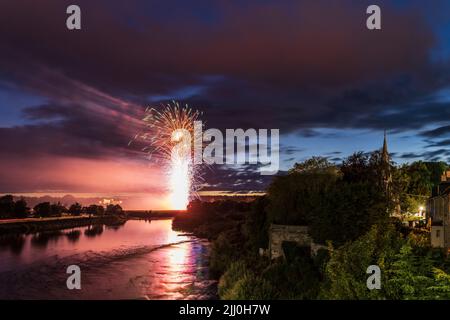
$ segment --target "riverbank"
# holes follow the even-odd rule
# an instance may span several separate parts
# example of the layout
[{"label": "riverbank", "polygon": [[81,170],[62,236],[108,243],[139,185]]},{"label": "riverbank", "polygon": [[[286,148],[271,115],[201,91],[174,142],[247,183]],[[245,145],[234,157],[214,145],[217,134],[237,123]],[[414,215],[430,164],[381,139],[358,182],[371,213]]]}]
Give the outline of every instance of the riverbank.
[{"label": "riverbank", "polygon": [[0,220],[0,234],[19,233],[30,233],[46,231],[51,231],[72,228],[93,225],[105,224],[110,225],[123,224],[127,219],[123,216],[91,216],[83,215],[81,216],[65,216],[59,217],[37,218],[14,219]]}]

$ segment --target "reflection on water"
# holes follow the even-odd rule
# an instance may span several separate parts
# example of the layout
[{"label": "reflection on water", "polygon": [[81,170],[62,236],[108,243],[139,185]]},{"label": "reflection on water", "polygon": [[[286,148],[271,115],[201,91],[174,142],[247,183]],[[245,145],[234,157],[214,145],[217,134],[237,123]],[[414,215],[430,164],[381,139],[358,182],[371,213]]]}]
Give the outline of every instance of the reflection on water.
[{"label": "reflection on water", "polygon": [[103,232],[103,225],[96,225],[94,226],[89,226],[84,232],[85,236],[90,237],[95,237],[102,234]]},{"label": "reflection on water", "polygon": [[9,249],[12,254],[18,255],[21,253],[25,243],[25,237],[22,235],[18,234],[16,235],[11,235],[0,237],[0,252],[5,249],[7,250]]},{"label": "reflection on water", "polygon": [[[208,256],[208,243],[199,239],[181,234],[172,230],[170,220],[139,221],[131,220],[122,225],[106,226],[97,225],[72,229],[24,235],[8,235],[0,236],[0,299],[136,299],[206,299],[215,297],[215,282],[208,280],[207,260]],[[71,263],[80,266],[82,274],[82,290],[68,290],[66,286],[67,275],[66,270]]]},{"label": "reflection on water", "polygon": [[78,241],[81,235],[81,231],[79,230],[72,230],[66,233],[65,234],[67,238],[70,242],[75,243]]}]

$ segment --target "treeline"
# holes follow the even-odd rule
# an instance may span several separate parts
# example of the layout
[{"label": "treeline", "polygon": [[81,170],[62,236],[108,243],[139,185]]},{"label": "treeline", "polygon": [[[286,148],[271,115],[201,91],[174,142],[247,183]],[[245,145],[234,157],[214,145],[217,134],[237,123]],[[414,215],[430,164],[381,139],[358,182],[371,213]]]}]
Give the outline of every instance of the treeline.
[{"label": "treeline", "polygon": [[83,206],[79,203],[75,203],[69,206],[68,208],[60,203],[43,202],[38,204],[32,209],[28,207],[26,201],[22,198],[15,201],[13,195],[7,195],[0,197],[0,219],[24,218],[31,217],[58,217],[64,215],[79,216],[83,214],[95,216],[112,215],[119,215],[123,214],[122,206],[110,204],[106,208],[100,205],[95,205]]}]

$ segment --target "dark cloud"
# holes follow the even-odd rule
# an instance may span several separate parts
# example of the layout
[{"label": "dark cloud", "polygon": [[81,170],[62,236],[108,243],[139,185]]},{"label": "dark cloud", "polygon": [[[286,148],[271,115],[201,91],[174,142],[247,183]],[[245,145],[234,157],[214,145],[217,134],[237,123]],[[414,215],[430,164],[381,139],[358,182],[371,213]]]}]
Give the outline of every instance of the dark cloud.
[{"label": "dark cloud", "polygon": [[[331,137],[332,133],[322,133],[319,128],[388,129],[392,132],[422,129],[431,125],[441,125],[438,129],[422,132],[423,137],[433,138],[446,136],[450,130],[443,122],[450,117],[450,104],[433,98],[436,91],[450,84],[449,61],[430,59],[438,41],[424,13],[423,4],[404,6],[400,9],[389,2],[383,2],[383,29],[379,32],[369,32],[365,27],[365,10],[371,1],[247,1],[243,3],[235,1],[166,1],[76,1],[82,9],[82,31],[68,31],[65,26],[66,7],[73,2],[64,0],[50,0],[44,1],[19,0],[2,3],[0,14],[0,88],[12,88],[40,97],[47,101],[24,109],[23,117],[28,124],[0,128],[0,159],[38,155],[92,158],[111,158],[128,156],[139,148],[128,148],[127,143],[141,128],[140,118],[147,103],[174,98],[190,104],[204,112],[208,127],[223,128],[279,128],[282,134],[295,133],[303,137]],[[249,167],[242,170],[223,168],[208,176],[207,182],[211,188],[261,188],[269,181]],[[445,1],[435,1],[433,7],[441,20],[446,10]],[[280,150],[287,155],[292,155],[302,150],[289,147]],[[419,156],[429,159],[438,156],[427,151]]]},{"label": "dark cloud", "polygon": [[436,147],[443,147],[450,146],[450,139],[444,139],[446,140],[442,140],[435,142],[434,142],[426,146],[427,148]]},{"label": "dark cloud", "polygon": [[299,148],[294,146],[285,146],[287,147],[281,146],[280,151],[282,153],[286,155],[294,155],[299,153],[300,152],[304,151],[304,149],[303,148]]},{"label": "dark cloud", "polygon": [[[83,29],[78,32],[69,32],[64,25],[66,1],[47,1],[34,10],[22,10],[33,5],[32,1],[21,0],[5,4],[0,14],[9,19],[0,19],[0,27],[3,31],[0,58],[9,81],[13,78],[22,85],[37,86],[29,76],[42,77],[41,72],[30,69],[31,62],[61,70],[66,76],[112,94],[130,97],[148,96],[152,94],[167,96],[181,91],[188,86],[197,86],[201,92],[187,100],[205,110],[213,127],[257,127],[263,124],[289,131],[302,129],[305,135],[314,134],[310,129],[317,126],[348,127],[380,127],[384,122],[383,111],[390,111],[392,104],[401,102],[405,105],[399,112],[408,113],[414,100],[429,93],[445,80],[446,72],[438,66],[430,65],[429,56],[435,42],[433,34],[416,8],[398,10],[388,4],[384,5],[383,32],[368,32],[365,26],[365,12],[368,2],[290,1],[281,3],[273,1],[261,2],[250,1],[247,5],[220,1],[214,3],[200,2],[189,8],[176,1],[163,5],[138,1],[122,4],[103,1],[79,1],[83,14]],[[140,12],[139,8],[150,8],[154,6],[165,12],[165,20],[155,15],[160,11]],[[205,16],[201,19],[192,13],[197,9]],[[164,11],[179,5],[186,10]],[[393,120],[390,124],[395,129],[399,124]]]},{"label": "dark cloud", "polygon": [[23,126],[0,128],[0,148],[3,154],[22,156],[45,155],[52,155],[82,157],[88,158],[121,156],[132,153],[134,149],[128,148],[128,142],[138,130],[138,126],[132,128],[130,123],[123,123],[123,117],[119,114],[111,113],[107,115],[98,112],[94,112],[84,107],[73,104],[65,105],[47,104],[28,108],[24,110],[24,117],[35,121],[35,123]]},{"label": "dark cloud", "polygon": [[[276,175],[260,175],[259,169],[260,165],[246,165],[238,166],[216,165],[212,169],[207,172],[204,178],[205,180],[205,189],[217,191],[224,190],[258,191],[266,190],[270,183]],[[277,175],[283,175],[287,172],[280,170]]]},{"label": "dark cloud", "polygon": [[396,156],[403,159],[411,160],[412,159],[421,159],[421,158],[428,161],[439,161],[443,160],[445,161],[450,155],[450,149],[436,149],[438,150],[427,151],[420,153],[421,152],[416,153],[412,152],[408,153],[404,153]]},{"label": "dark cloud", "polygon": [[[448,126],[442,126],[432,130],[424,131],[420,134],[426,137],[434,138],[446,136],[450,135],[450,125],[446,125]],[[448,120],[449,112],[449,108],[447,105],[447,107],[444,111],[443,117],[444,115]]]}]

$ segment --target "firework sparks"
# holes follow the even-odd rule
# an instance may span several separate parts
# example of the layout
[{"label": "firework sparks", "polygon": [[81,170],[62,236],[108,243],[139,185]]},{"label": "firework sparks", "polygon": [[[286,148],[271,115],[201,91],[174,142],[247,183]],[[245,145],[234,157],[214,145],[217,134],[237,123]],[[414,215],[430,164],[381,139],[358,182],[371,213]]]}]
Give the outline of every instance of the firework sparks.
[{"label": "firework sparks", "polygon": [[145,124],[146,128],[144,133],[136,135],[134,139],[141,139],[147,144],[142,150],[148,153],[150,159],[160,162],[166,171],[168,184],[169,200],[171,208],[177,210],[182,210],[186,209],[190,199],[196,196],[201,181],[201,177],[198,166],[193,161],[191,138],[194,136],[194,122],[199,118],[200,113],[186,106],[182,107],[176,101],[171,104],[166,104],[163,109],[159,111],[153,108],[147,108],[143,120]]}]

